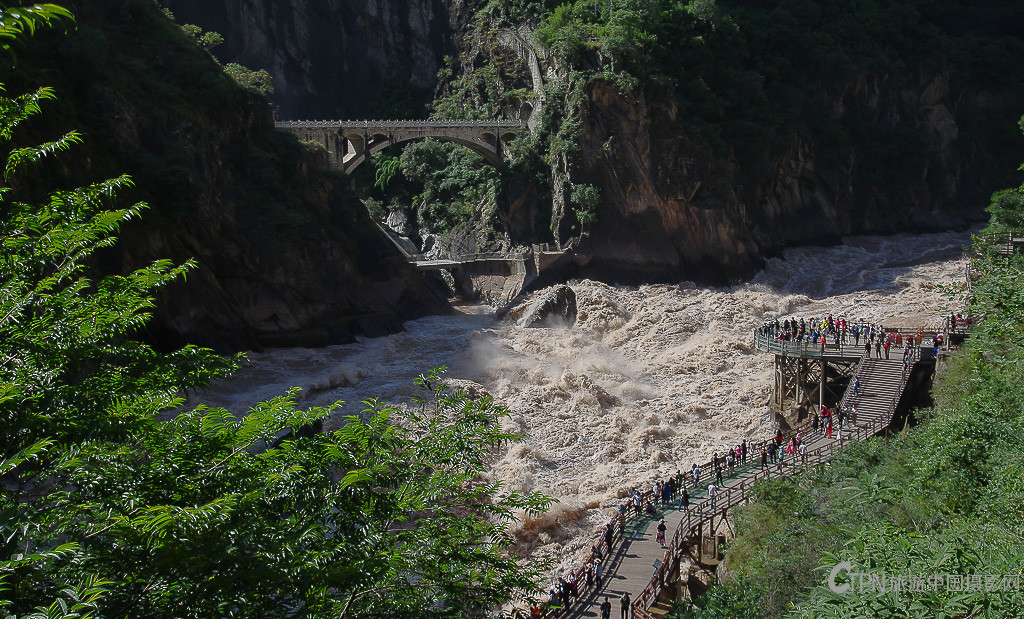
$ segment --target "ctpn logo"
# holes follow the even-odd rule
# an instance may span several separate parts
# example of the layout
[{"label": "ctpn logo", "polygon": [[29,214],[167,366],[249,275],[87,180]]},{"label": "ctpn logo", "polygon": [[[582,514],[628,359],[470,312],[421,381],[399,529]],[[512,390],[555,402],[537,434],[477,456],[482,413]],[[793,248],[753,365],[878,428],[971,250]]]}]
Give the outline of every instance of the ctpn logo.
[{"label": "ctpn logo", "polygon": [[[831,569],[827,581],[828,588],[835,594],[853,593],[857,594],[918,593],[938,591],[944,589],[949,592],[1021,592],[1022,574],[951,574],[943,573],[917,574],[908,572],[895,575],[883,573],[874,573],[853,571],[852,563],[845,561],[837,564]],[[847,581],[840,584],[839,580]]]},{"label": "ctpn logo", "polygon": [[852,564],[845,561],[839,563],[834,566],[829,575],[828,582],[829,589],[836,594],[841,594],[845,593],[851,589],[851,583],[837,584],[836,579],[842,570],[848,573],[852,571]]}]

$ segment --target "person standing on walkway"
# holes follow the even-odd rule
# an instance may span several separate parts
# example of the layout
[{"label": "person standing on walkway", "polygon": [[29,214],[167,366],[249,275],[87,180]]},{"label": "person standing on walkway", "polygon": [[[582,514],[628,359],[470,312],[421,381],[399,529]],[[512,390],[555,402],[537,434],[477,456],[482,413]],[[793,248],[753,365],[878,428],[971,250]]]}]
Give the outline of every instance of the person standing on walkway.
[{"label": "person standing on walkway", "polygon": [[811,424],[812,426],[812,431],[816,433],[819,427],[819,419],[817,414],[812,414]]},{"label": "person standing on walkway", "polygon": [[799,447],[799,452],[802,460],[802,464],[806,466],[807,462],[807,448],[806,443],[801,443]]},{"label": "person standing on walkway", "polygon": [[881,358],[882,350],[881,352],[882,346],[882,338],[880,334],[875,342],[875,348],[876,358]]},{"label": "person standing on walkway", "polygon": [[853,384],[852,394],[853,396],[857,396],[859,391],[860,386],[860,382],[858,377],[854,377]]},{"label": "person standing on walkway", "polygon": [[767,451],[762,447],[761,456],[761,471],[767,470]]},{"label": "person standing on walkway", "polygon": [[870,358],[871,346],[871,341],[869,337],[865,337],[865,358]]},{"label": "person standing on walkway", "polygon": [[[613,526],[610,522],[606,527],[604,533],[605,539],[605,543],[609,556],[610,556],[613,546],[614,534],[613,530]],[[621,510],[619,513],[621,515],[624,513]]]},{"label": "person standing on walkway", "polygon": [[657,529],[656,540],[662,548],[665,546],[665,534],[667,527],[665,523],[663,517],[659,522]]},{"label": "person standing on walkway", "polygon": [[720,486],[723,484],[722,469],[720,465],[716,462],[715,469],[716,476],[716,480]]},{"label": "person standing on walkway", "polygon": [[710,502],[710,506],[713,510],[715,506],[716,487],[714,484],[709,484],[707,491],[707,495]]},{"label": "person standing on walkway", "polygon": [[600,607],[602,619],[610,619],[611,608],[611,604],[608,597],[606,595]]},{"label": "person standing on walkway", "polygon": [[597,559],[594,566],[595,580],[595,587],[600,588],[603,575],[603,565],[601,560]]},{"label": "person standing on walkway", "polygon": [[883,346],[885,353],[885,357],[888,361],[889,358],[890,342],[888,339],[884,342]]},{"label": "person standing on walkway", "polygon": [[683,488],[682,493],[680,500],[679,507],[688,511],[689,505],[689,501],[690,497],[686,488]]},{"label": "person standing on walkway", "polygon": [[741,459],[743,464],[745,464],[747,460],[747,453],[748,447],[747,443],[745,439],[741,443]]},{"label": "person standing on walkway", "polygon": [[631,605],[631,601],[629,592],[625,592],[621,598],[620,602],[621,604],[621,619],[628,619],[630,615]]}]

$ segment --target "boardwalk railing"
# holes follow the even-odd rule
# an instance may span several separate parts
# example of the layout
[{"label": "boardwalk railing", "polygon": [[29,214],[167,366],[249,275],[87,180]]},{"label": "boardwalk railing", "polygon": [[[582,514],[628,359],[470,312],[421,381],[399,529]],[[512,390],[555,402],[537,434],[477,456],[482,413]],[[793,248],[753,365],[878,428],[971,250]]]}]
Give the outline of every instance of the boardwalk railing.
[{"label": "boardwalk railing", "polygon": [[[832,357],[856,358],[865,354],[865,337],[851,342],[846,338],[840,337],[837,344],[833,338],[830,342],[823,338],[816,343],[806,338],[802,340],[779,340],[779,333],[760,328],[754,331],[755,347],[759,350],[779,355],[795,356],[811,358]],[[944,331],[948,332],[948,317],[942,329],[927,330],[921,329],[886,328],[882,332],[899,334],[904,342],[911,337],[916,338],[916,345],[929,341]]]},{"label": "boardwalk railing", "polygon": [[[722,516],[733,507],[750,500],[750,489],[760,480],[783,476],[786,468],[793,474],[829,461],[846,443],[864,440],[879,433],[888,427],[904,390],[917,358],[917,352],[913,347],[910,357],[904,365],[899,382],[893,392],[893,396],[885,414],[861,426],[855,424],[845,439],[841,429],[837,441],[826,443],[802,455],[795,454],[786,463],[780,462],[749,474],[741,479],[739,484],[721,489],[712,500],[704,500],[688,511],[677,527],[660,564],[653,574],[649,583],[633,602],[634,616],[641,619],[655,619],[650,611],[666,581],[667,576],[681,558],[688,545],[688,541],[702,525],[716,515]],[[840,407],[856,399],[852,392],[852,384],[843,395]],[[804,432],[810,429],[807,424],[794,428],[790,436]],[[867,369],[862,361],[857,367],[857,376]]]},{"label": "boardwalk railing", "polygon": [[[884,414],[861,424],[854,418],[839,432],[835,440],[807,451],[806,455],[797,453],[742,476],[737,484],[718,489],[713,502],[708,498],[692,504],[675,530],[663,558],[645,588],[632,602],[634,616],[640,619],[655,619],[649,609],[655,604],[668,576],[686,551],[688,542],[699,528],[713,517],[722,516],[732,508],[751,499],[753,486],[759,481],[794,474],[827,462],[847,443],[861,441],[880,433],[888,427],[919,355],[921,340],[934,338],[938,331],[886,329],[898,333],[906,339],[913,338],[910,357],[903,367],[899,382]],[[585,562],[570,570],[563,578],[580,596],[595,583],[590,570],[594,559],[610,557],[615,544],[623,538],[630,505],[628,499],[623,508],[605,524]],[[802,344],[798,342],[776,342],[771,334],[758,331],[755,335],[755,343],[759,349],[780,354],[778,344]],[[784,433],[780,448],[797,436],[810,436],[814,430],[809,420]],[[856,404],[859,396],[852,394],[852,379],[840,401],[839,409]],[[702,479],[714,479],[716,462],[710,460],[700,465]],[[748,453],[752,455],[751,462],[755,462],[761,451],[773,440],[748,444]],[[646,513],[654,501],[653,492],[648,489],[642,496],[642,512]],[[865,381],[865,355],[859,363],[854,375]],[[686,489],[695,485],[690,470],[683,473],[683,483]],[[787,354],[799,354],[805,346],[786,346]],[[555,616],[557,612],[546,606],[541,615],[546,618]],[[821,351],[819,344],[806,347],[809,356]],[[608,547],[605,532],[609,527],[612,531],[612,546]],[[520,607],[512,611],[512,616],[529,616]],[[851,351],[864,349],[847,345],[848,358],[855,358]],[[836,355],[826,351],[826,356]]]}]

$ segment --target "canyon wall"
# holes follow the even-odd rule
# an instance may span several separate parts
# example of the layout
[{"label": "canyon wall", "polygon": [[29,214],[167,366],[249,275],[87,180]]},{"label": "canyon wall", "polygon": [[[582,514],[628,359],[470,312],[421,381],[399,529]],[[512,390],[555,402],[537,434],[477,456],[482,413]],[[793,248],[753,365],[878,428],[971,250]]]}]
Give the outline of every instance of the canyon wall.
[{"label": "canyon wall", "polygon": [[77,0],[67,3],[77,16],[77,26],[71,33],[40,36],[21,55],[17,69],[1,76],[10,93],[24,92],[45,84],[53,87],[57,96],[17,139],[36,143],[74,129],[83,134],[84,144],[50,162],[31,183],[17,188],[31,200],[38,200],[42,190],[80,185],[128,172],[136,187],[121,192],[120,199],[148,203],[141,218],[122,227],[117,246],[102,254],[96,266],[98,273],[123,273],[166,257],[179,264],[192,259],[197,265],[187,278],[161,291],[146,336],[163,347],[175,347],[187,342],[211,346],[224,352],[268,346],[315,346],[352,341],[357,334],[379,335],[400,329],[402,320],[447,310],[446,301],[404,259],[370,218],[343,177],[318,170],[316,156],[290,135],[275,129],[266,99],[237,85],[209,54],[195,46],[150,0]]},{"label": "canyon wall", "polygon": [[238,62],[248,67],[266,69],[273,76],[275,92],[271,97],[284,120],[378,118],[402,112],[423,115],[433,93],[434,84],[445,55],[453,53],[447,4],[441,0],[229,0],[166,0],[180,23],[194,23],[222,34],[226,42],[214,51],[226,62]]},{"label": "canyon wall", "polygon": [[[641,86],[626,93],[602,79],[588,79],[585,103],[578,111],[581,123],[579,157],[564,171],[571,184],[588,183],[600,188],[601,208],[576,249],[577,267],[562,274],[623,282],[686,279],[721,282],[748,277],[769,257],[794,244],[833,244],[846,235],[961,228],[981,218],[991,192],[1012,183],[1021,145],[1013,129],[1021,110],[1011,88],[984,90],[940,63],[894,71],[874,71],[841,78],[815,74],[821,119],[801,118],[777,126],[727,113],[716,123],[690,117],[679,108],[700,108],[706,101],[646,97]],[[520,56],[521,72],[550,83],[565,78],[566,67],[531,40],[543,67],[535,68],[503,39],[471,35],[473,6],[466,2],[366,0],[300,0],[288,4],[274,0],[167,0],[179,19],[224,33],[227,57],[273,72],[282,117],[387,116],[391,100],[381,94],[401,83],[422,94],[437,89],[435,76],[444,54],[453,53],[455,75],[492,63],[506,71],[509,58]],[[549,204],[536,204],[537,187],[511,185],[502,217],[513,242],[537,241],[537,210],[551,210],[562,243],[577,234],[568,187],[555,182]]]},{"label": "canyon wall", "polygon": [[[671,103],[649,103],[639,94],[623,95],[618,88],[601,81],[591,82],[583,115],[583,158],[572,180],[593,183],[602,189],[600,216],[583,239],[579,274],[611,281],[634,282],[685,277],[703,281],[724,282],[748,277],[769,257],[787,246],[833,244],[846,235],[961,229],[984,218],[990,193],[1014,181],[1014,163],[1024,154],[1017,139],[993,145],[985,138],[1005,126],[1008,137],[1021,110],[1014,99],[999,93],[968,90],[956,84],[945,71],[927,74],[858,81],[839,88],[828,103],[836,120],[843,123],[849,107],[868,111],[869,126],[884,127],[885,139],[852,144],[837,157],[817,135],[797,132],[771,135],[775,147],[743,152],[749,146],[740,140],[731,143],[725,157],[707,155],[707,141],[696,135]],[[913,147],[901,152],[900,135]]]}]

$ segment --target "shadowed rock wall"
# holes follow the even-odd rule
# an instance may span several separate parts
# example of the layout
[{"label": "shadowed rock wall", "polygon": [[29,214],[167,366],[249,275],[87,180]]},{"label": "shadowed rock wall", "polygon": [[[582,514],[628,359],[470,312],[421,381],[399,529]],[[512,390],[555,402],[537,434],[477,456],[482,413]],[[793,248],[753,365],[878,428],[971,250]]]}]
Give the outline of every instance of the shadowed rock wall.
[{"label": "shadowed rock wall", "polygon": [[193,23],[222,34],[226,42],[213,51],[224,61],[267,70],[274,78],[275,93],[271,98],[279,107],[282,120],[323,119],[378,118],[396,106],[415,108],[422,117],[430,100],[444,55],[452,53],[446,2],[438,0],[166,0],[180,23]]}]

